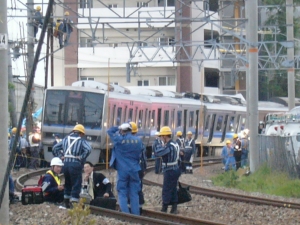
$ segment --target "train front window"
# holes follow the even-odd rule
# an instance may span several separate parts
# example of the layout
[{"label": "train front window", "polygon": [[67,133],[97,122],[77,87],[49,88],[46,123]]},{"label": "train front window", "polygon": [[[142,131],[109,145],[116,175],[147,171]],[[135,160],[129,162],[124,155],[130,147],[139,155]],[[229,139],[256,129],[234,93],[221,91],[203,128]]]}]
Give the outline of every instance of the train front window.
[{"label": "train front window", "polygon": [[87,128],[96,129],[100,129],[102,121],[103,107],[104,95],[95,93],[75,91],[57,90],[48,90],[47,93],[45,103],[44,121],[44,125],[48,125],[73,126],[79,123],[83,124]]}]

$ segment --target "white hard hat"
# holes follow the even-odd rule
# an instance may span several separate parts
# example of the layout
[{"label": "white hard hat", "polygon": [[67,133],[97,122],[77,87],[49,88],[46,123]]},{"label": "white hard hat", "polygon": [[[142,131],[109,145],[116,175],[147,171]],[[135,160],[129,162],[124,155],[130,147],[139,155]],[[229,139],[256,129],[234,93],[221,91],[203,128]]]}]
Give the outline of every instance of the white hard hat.
[{"label": "white hard hat", "polygon": [[51,161],[50,166],[56,166],[54,165],[59,166],[64,166],[64,164],[60,158],[56,157],[54,157]]},{"label": "white hard hat", "polygon": [[130,129],[131,130],[132,129],[130,124],[128,123],[123,123],[120,127],[119,125],[119,129],[122,130],[129,130]]}]

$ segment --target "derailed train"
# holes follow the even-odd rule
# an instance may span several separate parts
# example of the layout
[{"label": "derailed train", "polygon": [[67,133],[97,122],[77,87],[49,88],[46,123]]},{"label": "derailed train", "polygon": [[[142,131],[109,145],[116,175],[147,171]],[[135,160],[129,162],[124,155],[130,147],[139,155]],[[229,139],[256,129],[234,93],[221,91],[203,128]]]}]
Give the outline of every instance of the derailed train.
[{"label": "derailed train", "polygon": [[[109,85],[93,81],[77,81],[72,86],[58,87],[52,87],[46,90],[43,110],[42,123],[42,142],[45,160],[50,161],[53,157],[52,152],[53,134],[58,134],[63,137],[70,133],[75,125],[78,123],[85,125],[86,138],[92,146],[93,150],[88,160],[94,163],[102,162],[106,159],[105,155],[107,146],[112,147],[111,143],[107,143],[107,137],[106,130],[113,125],[117,126],[125,122],[134,121],[138,126],[138,135],[142,140],[147,149],[149,157],[151,154],[152,144],[155,138],[155,133],[163,126],[170,126],[174,135],[181,130],[184,136],[188,131],[192,131],[199,154],[200,150],[200,144],[202,143],[205,155],[217,155],[223,146],[226,139],[231,139],[234,133],[238,133],[245,128],[246,120],[246,106],[243,97],[237,96],[213,95],[203,95],[201,99],[199,94],[191,93],[180,94],[168,91],[160,91],[137,88],[125,88],[115,85]],[[274,112],[287,111],[286,107],[280,104],[274,103],[263,103],[264,107],[259,107],[259,114],[261,118],[269,112]]]}]

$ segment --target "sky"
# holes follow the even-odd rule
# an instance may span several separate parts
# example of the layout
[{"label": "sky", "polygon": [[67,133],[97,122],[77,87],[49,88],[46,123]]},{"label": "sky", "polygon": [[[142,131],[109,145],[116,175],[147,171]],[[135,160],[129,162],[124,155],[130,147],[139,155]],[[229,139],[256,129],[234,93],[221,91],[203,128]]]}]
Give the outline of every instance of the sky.
[{"label": "sky", "polygon": [[[26,3],[25,1],[21,0],[21,2],[24,2],[24,5],[17,1],[13,2],[11,1],[7,1],[7,9],[8,33],[8,37],[10,41],[19,42],[24,37],[26,42],[27,38],[27,10],[25,5]],[[21,76],[20,79],[24,79],[24,74],[25,76],[24,69],[23,56],[20,56],[16,61],[12,60],[12,71],[13,75]],[[43,60],[38,63],[36,71],[34,83],[40,85],[44,85],[45,65],[45,60]],[[42,51],[40,55],[40,59],[41,58],[45,57],[46,49],[46,36],[45,38]],[[41,32],[40,28],[36,38],[38,39]],[[46,8],[44,8],[44,13],[46,12]],[[36,43],[35,47],[36,49],[37,45]]]}]

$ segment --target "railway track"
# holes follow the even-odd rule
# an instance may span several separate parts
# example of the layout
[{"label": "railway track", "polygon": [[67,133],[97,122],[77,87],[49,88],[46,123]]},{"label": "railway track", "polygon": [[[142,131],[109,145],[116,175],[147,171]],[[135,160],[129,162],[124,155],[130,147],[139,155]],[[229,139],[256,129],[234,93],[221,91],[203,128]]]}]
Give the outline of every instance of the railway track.
[{"label": "railway track", "polygon": [[[90,208],[92,213],[104,216],[112,217],[118,219],[123,220],[134,223],[147,224],[223,224],[213,221],[204,220],[198,219],[190,218],[177,215],[167,214],[147,209],[143,209],[143,216],[135,216],[131,214],[127,214],[120,212],[91,206]],[[237,201],[262,205],[262,204],[267,205],[279,207],[286,207],[296,209],[300,209],[300,204],[284,201],[268,199],[237,194],[234,194],[227,192],[212,190],[187,184],[180,182],[184,186],[190,186],[190,192],[196,194],[202,195],[234,201]],[[45,173],[48,169],[46,170],[40,170],[25,174],[19,177],[16,182],[16,188],[20,191],[25,182],[33,177],[39,176]],[[218,163],[220,163],[219,159],[207,159],[202,161],[202,165],[206,166]],[[159,186],[163,185],[149,180],[144,178],[144,184]],[[96,168],[98,170],[105,169],[105,165],[101,165]],[[195,166],[200,166],[200,161],[194,162]],[[149,168],[146,172],[150,172],[154,168]]]}]

